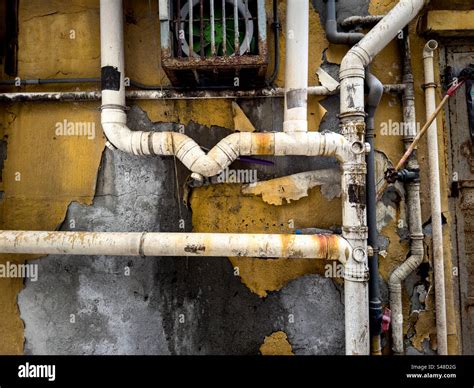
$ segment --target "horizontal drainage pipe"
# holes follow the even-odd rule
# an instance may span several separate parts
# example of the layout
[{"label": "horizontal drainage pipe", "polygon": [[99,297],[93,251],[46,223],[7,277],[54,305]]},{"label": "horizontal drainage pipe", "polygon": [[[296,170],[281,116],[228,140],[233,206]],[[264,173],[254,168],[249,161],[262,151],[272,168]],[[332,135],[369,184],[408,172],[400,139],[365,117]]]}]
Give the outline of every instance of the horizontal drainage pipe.
[{"label": "horizontal drainage pipe", "polygon": [[145,233],[83,232],[12,231],[0,231],[0,253],[21,254],[91,255],[138,256],[238,256],[266,258],[293,258],[334,260],[345,264],[352,253],[351,245],[342,237],[335,235],[246,234],[200,233]]},{"label": "horizontal drainage pipe", "polygon": [[218,174],[226,168],[240,156],[265,155],[286,156],[290,155],[311,156],[334,156],[340,161],[346,160],[350,152],[365,152],[365,145],[359,142],[349,144],[343,136],[335,133],[303,132],[292,133],[276,132],[253,133],[247,132],[235,133],[227,136],[218,143],[207,153],[192,139],[186,135],[176,132],[157,132],[131,131],[126,124],[126,113],[120,109],[109,109],[102,112],[102,126],[105,134],[110,144],[124,152],[136,155],[157,156],[175,156],[191,171],[206,177],[211,177]]}]

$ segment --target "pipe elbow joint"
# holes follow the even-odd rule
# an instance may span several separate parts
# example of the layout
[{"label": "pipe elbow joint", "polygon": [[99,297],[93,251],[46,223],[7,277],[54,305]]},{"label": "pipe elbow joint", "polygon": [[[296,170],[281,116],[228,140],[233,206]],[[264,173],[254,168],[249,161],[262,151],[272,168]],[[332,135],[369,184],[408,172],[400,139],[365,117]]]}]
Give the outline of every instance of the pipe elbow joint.
[{"label": "pipe elbow joint", "polygon": [[127,117],[125,112],[122,107],[116,106],[106,105],[102,106],[101,121],[103,132],[108,142],[121,151],[128,153],[133,153],[132,140],[131,142],[132,132],[128,127],[126,123],[127,121]]},{"label": "pipe elbow joint", "polygon": [[192,172],[208,178],[215,176],[222,172],[226,168],[219,165],[213,158],[208,155],[202,155],[197,158],[193,164],[188,167]]},{"label": "pipe elbow joint", "polygon": [[392,292],[397,291],[401,292],[401,284],[404,279],[404,277],[402,271],[400,271],[400,267],[398,267],[390,274],[388,283],[390,291]]},{"label": "pipe elbow joint", "polygon": [[133,150],[131,138],[132,132],[124,123],[116,122],[106,122],[102,121],[102,128],[105,136],[108,142],[118,149],[126,153],[132,154]]},{"label": "pipe elbow joint", "polygon": [[366,73],[366,78],[367,84],[369,88],[368,105],[371,107],[377,107],[379,104],[383,94],[384,87],[381,81],[373,74],[367,70]]},{"label": "pipe elbow joint", "polygon": [[371,59],[369,54],[361,47],[356,45],[352,48],[349,51],[344,57],[341,63],[339,75],[341,80],[346,78],[353,77],[365,78],[365,67],[370,63]]},{"label": "pipe elbow joint", "polygon": [[220,148],[216,145],[207,155],[194,140],[183,134],[174,132],[170,132],[172,145],[171,155],[175,155],[190,171],[205,177],[211,177],[220,173],[226,166],[219,162],[219,161],[214,150]]},{"label": "pipe elbow joint", "polygon": [[355,33],[339,32],[337,29],[337,20],[327,20],[325,28],[327,40],[331,43],[336,44],[341,44],[352,45],[360,41],[365,35],[361,33]]},{"label": "pipe elbow joint", "polygon": [[406,279],[409,274],[416,270],[416,268],[420,265],[423,260],[423,252],[414,252],[412,248],[412,253],[410,257],[402,264],[394,270],[391,274],[389,278],[389,286],[391,290],[397,290],[401,287],[401,283]]},{"label": "pipe elbow joint", "polygon": [[438,47],[438,43],[436,40],[432,39],[425,44],[423,51],[423,57],[424,59],[429,58],[433,58],[434,56],[434,51],[436,51]]},{"label": "pipe elbow joint", "polygon": [[[337,139],[338,145],[337,143],[336,148],[334,154],[337,160],[342,164],[343,164],[350,160],[354,158],[353,146],[351,142],[342,135],[338,135]],[[326,144],[328,143],[327,141]]]},{"label": "pipe elbow joint", "polygon": [[341,239],[343,240],[342,245],[342,249],[339,250],[339,255],[338,260],[344,267],[352,256],[353,252],[353,249],[351,245],[346,239]]}]

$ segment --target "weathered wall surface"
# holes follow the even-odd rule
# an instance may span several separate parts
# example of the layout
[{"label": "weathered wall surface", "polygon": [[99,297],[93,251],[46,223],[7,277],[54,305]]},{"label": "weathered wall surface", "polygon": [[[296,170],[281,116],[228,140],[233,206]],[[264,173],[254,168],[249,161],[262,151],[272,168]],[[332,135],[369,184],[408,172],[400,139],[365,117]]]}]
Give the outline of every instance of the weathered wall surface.
[{"label": "weathered wall surface", "polygon": [[[306,260],[258,260],[251,258],[140,258],[47,256],[33,261],[39,265],[39,279],[35,282],[0,278],[0,353],[57,354],[344,354],[344,313],[342,280],[327,277],[325,263]],[[253,193],[243,184],[222,184],[182,190],[189,173],[172,158],[139,158],[105,149],[97,103],[1,105],[0,128],[7,144],[7,158],[3,167],[2,229],[125,231],[183,231],[235,232],[292,232],[303,227],[332,228],[342,224],[337,184],[311,188],[289,184],[290,192],[298,198],[289,202],[283,194],[279,205],[274,203],[274,192],[281,188],[281,181],[269,181],[260,194]],[[66,3],[52,0],[24,0],[20,2],[19,75],[24,78],[68,77],[94,77],[99,75],[100,64],[98,0],[74,0]],[[175,129],[177,124],[184,124],[186,133],[208,148],[235,129],[231,100],[206,101],[130,102],[129,126],[133,129],[161,131]],[[159,30],[156,2],[126,0],[126,58],[127,76],[144,83],[168,84],[159,59]],[[431,273],[428,257],[426,264],[405,283],[404,303],[409,353],[431,352],[436,348]],[[408,255],[408,246],[403,187],[398,185],[390,189],[378,206],[378,218],[384,255],[380,261],[383,301],[388,302],[386,282],[390,273]],[[335,77],[346,47],[327,44],[322,26],[325,16],[323,1],[314,0],[310,15],[310,85],[317,85],[316,71],[319,65]],[[236,101],[257,131],[282,130],[282,103],[281,99]],[[274,166],[256,166],[259,182],[310,170],[338,168],[333,159],[273,158]],[[337,95],[328,98],[310,97],[308,117],[310,130],[338,130],[336,116],[340,107]],[[401,82],[398,47],[394,41],[375,60],[372,70],[385,84]],[[396,2],[380,0],[365,1],[339,0],[339,19],[356,14],[383,14]],[[379,136],[376,140],[380,175],[388,160],[395,163],[403,152],[400,136]],[[55,137],[55,123],[63,120],[95,122],[96,137]],[[421,59],[422,39],[412,36],[419,122],[424,122]],[[377,123],[401,121],[401,105],[397,95],[385,95],[376,118]],[[429,197],[423,190],[424,221],[429,234]],[[458,351],[454,322],[450,329],[450,351]],[[1,262],[34,258],[2,255]],[[279,13],[284,24],[286,2],[279,2]],[[277,79],[279,86],[284,84],[283,66]],[[422,143],[419,156],[423,164],[426,151]],[[282,65],[285,53],[283,32],[281,36]],[[267,0],[267,15],[271,22],[271,2]],[[428,290],[428,297],[420,302],[420,296]],[[75,30],[75,39],[70,39],[70,30]],[[249,167],[236,162],[235,168]],[[274,44],[269,32],[269,48]]]}]

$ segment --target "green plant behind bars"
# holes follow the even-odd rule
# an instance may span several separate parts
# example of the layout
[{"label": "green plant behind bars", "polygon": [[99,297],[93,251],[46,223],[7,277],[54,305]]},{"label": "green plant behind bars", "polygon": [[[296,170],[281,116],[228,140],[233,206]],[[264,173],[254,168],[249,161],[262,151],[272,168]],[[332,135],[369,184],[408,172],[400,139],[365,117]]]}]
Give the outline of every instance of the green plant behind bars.
[{"label": "green plant behind bars", "polygon": [[[224,32],[222,17],[222,8],[216,7],[214,14],[214,19],[216,55],[221,56],[226,55],[228,56],[234,53],[235,49],[234,35],[235,31],[234,27],[233,8],[231,7],[226,8],[226,49],[224,54]],[[206,57],[212,57],[211,38],[210,9],[204,9],[204,15],[203,37],[202,39],[204,55]],[[200,36],[201,26],[199,19],[198,21],[193,21],[193,51],[200,55],[201,51],[201,40]],[[239,46],[241,46],[245,37],[245,22],[239,17]],[[255,53],[255,39],[252,37],[250,44],[250,52]]]}]

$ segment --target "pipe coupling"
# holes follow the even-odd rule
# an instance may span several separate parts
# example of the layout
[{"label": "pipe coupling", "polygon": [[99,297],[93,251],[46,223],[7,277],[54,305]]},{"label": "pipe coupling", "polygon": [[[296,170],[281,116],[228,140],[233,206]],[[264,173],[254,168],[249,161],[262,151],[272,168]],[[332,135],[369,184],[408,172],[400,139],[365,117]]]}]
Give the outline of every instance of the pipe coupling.
[{"label": "pipe coupling", "polygon": [[401,281],[393,279],[391,274],[390,279],[388,284],[391,296],[390,295],[391,299],[394,299],[395,294],[401,294],[402,288]]},{"label": "pipe coupling", "polygon": [[[365,132],[366,125],[365,122],[365,113],[361,112],[359,115],[361,119],[356,121],[343,122],[340,126],[341,130],[341,134],[347,138],[353,136],[362,139]],[[347,112],[350,116],[354,116],[354,112]],[[339,115],[339,118],[342,119],[344,115]]]},{"label": "pipe coupling", "polygon": [[412,233],[414,234],[410,234],[410,239],[413,240],[423,241],[424,239],[424,234],[416,233]]},{"label": "pipe coupling", "polygon": [[[365,180],[365,177],[367,173],[367,166],[365,161],[364,160],[360,161],[359,160],[355,160],[355,161],[343,163],[342,168],[343,170],[343,174],[347,176],[347,179],[352,181],[358,178],[356,177],[358,176],[363,177]],[[355,158],[354,154],[352,154],[352,157]],[[358,156],[359,159],[362,156]]]},{"label": "pipe coupling", "polygon": [[369,272],[368,267],[364,264],[355,263],[354,261],[349,262],[344,268],[344,279],[349,281],[358,282],[367,282],[369,278]]},{"label": "pipe coupling", "polygon": [[342,61],[339,74],[340,80],[351,77],[365,78],[365,69],[370,63],[372,59],[367,51],[360,46],[356,45],[345,55]]},{"label": "pipe coupling", "polygon": [[342,228],[343,236],[346,240],[353,241],[363,241],[367,240],[368,236],[368,228],[365,226],[343,226]]},{"label": "pipe coupling", "polygon": [[438,44],[437,41],[432,39],[427,42],[423,50],[423,59],[429,58],[433,58],[434,56],[434,51],[438,48]]}]

